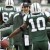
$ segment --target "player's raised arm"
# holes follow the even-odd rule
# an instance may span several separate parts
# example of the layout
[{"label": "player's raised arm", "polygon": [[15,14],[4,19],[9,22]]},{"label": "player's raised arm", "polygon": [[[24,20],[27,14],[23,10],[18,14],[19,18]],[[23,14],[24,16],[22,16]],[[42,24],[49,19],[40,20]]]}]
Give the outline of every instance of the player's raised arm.
[{"label": "player's raised arm", "polygon": [[22,25],[9,35],[8,38],[12,38],[13,37],[20,32],[25,30],[27,28],[27,24],[25,23]]}]

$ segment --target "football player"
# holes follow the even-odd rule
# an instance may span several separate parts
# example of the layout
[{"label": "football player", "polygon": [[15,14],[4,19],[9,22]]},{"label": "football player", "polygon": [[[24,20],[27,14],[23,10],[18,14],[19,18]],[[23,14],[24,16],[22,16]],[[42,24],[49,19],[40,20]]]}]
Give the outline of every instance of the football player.
[{"label": "football player", "polygon": [[[23,24],[23,23],[26,19],[27,17],[25,15],[30,13],[30,5],[27,3],[22,3],[21,8],[22,8],[21,12],[17,13],[15,13],[15,15],[11,17],[7,23],[14,25],[13,26],[13,30],[14,30],[18,27]],[[14,43],[16,50],[20,49],[18,50],[25,50],[23,49],[28,50],[27,48],[29,48],[26,46],[29,46],[29,38],[28,39],[28,44],[26,45],[25,46],[25,41],[26,37],[25,36],[29,37],[28,32],[29,33],[27,29],[26,31],[22,32],[15,37],[14,39]],[[27,43],[27,42],[26,41],[26,43]]]},{"label": "football player", "polygon": [[11,15],[15,14],[13,13],[17,11],[16,10],[14,7],[14,3],[13,0],[6,0],[5,2],[5,6],[2,10],[2,17],[4,22],[7,22],[8,20],[11,16]]},{"label": "football player", "polygon": [[[17,50],[17,46],[18,44],[18,49],[21,50],[28,50],[28,48],[29,44],[27,45],[24,44],[27,43],[25,39],[26,39],[25,35],[26,36],[30,37],[29,36],[28,33],[29,35],[29,31],[27,27],[27,30],[22,32],[16,36],[14,37],[14,41],[16,42],[14,42],[16,49]],[[22,9],[20,13],[19,11],[19,15],[15,16],[14,21],[15,22],[16,20],[16,23],[14,23],[14,27],[15,29],[14,30],[19,26],[25,21],[27,17],[25,17],[25,15],[30,13],[30,5],[27,3],[23,3],[21,7]],[[29,43],[29,38],[28,38],[28,43]],[[16,19],[15,20],[15,18],[16,18]]]},{"label": "football player", "polygon": [[[7,0],[5,1],[5,7],[4,8],[2,8],[2,18],[5,24],[13,14],[14,15],[14,12],[16,12],[16,9],[14,8],[14,1],[13,0]],[[5,37],[8,36],[10,34],[10,32],[12,32],[12,29],[10,29],[10,30],[8,29],[9,31],[6,30],[6,31],[3,31],[1,32],[2,33],[1,35],[2,35],[2,37]],[[13,42],[12,41],[14,40],[10,39],[10,44],[12,45],[9,47],[9,50],[11,50],[12,49]],[[3,28],[3,27],[0,27]],[[6,31],[7,31],[7,32]]]},{"label": "football player", "polygon": [[31,14],[25,16],[29,17],[27,19],[23,24],[24,25],[22,25],[18,28],[6,38],[10,38],[14,37],[14,36],[22,31],[24,31],[27,27],[29,24],[29,28],[31,29],[30,32],[31,30],[30,36],[31,34],[32,44],[32,50],[48,50],[48,39],[46,31],[46,24],[49,20],[50,22],[50,18],[49,15],[50,17],[49,12],[47,15],[45,11],[45,13],[43,12],[41,12],[41,5],[40,7],[39,3],[34,3],[30,6],[33,8],[30,8],[34,11],[31,11]]}]

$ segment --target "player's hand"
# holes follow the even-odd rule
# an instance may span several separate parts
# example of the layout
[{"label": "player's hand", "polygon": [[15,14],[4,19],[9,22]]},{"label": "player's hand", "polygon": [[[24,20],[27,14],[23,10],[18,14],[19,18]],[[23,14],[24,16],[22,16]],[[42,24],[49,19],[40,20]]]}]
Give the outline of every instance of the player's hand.
[{"label": "player's hand", "polygon": [[9,40],[8,36],[7,37],[3,37],[2,40],[2,41],[6,39],[7,40]]}]

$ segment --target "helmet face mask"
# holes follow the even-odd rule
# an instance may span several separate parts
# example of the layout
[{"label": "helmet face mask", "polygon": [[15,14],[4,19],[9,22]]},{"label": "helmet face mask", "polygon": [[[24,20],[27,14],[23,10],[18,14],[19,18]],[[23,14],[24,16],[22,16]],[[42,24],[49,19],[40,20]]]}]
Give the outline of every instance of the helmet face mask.
[{"label": "helmet face mask", "polygon": [[13,7],[14,5],[14,4],[13,0],[6,0],[5,2],[5,6],[10,7],[10,6]]},{"label": "helmet face mask", "polygon": [[37,13],[41,12],[41,7],[39,3],[33,3],[31,6],[31,13]]}]

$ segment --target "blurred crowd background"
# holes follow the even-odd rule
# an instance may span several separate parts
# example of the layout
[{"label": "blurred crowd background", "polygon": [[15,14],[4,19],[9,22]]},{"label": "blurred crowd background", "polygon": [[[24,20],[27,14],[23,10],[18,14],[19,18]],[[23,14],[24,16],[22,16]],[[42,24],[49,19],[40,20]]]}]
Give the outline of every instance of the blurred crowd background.
[{"label": "blurred crowd background", "polygon": [[[47,8],[45,7],[49,8],[50,11],[50,0],[14,0],[14,2],[15,4],[13,5],[18,6],[19,5],[23,2],[33,3],[36,2],[40,3],[44,8],[43,9]],[[4,4],[6,0],[0,0],[0,7],[4,6],[3,7],[6,5]]]},{"label": "blurred crowd background", "polygon": [[[24,2],[30,2],[28,3],[32,2],[30,3],[37,2],[38,2],[45,5],[48,4],[50,4],[50,0],[14,0],[15,4],[16,4]],[[6,1],[4,0],[0,0],[0,5],[2,2],[2,4]]]}]

